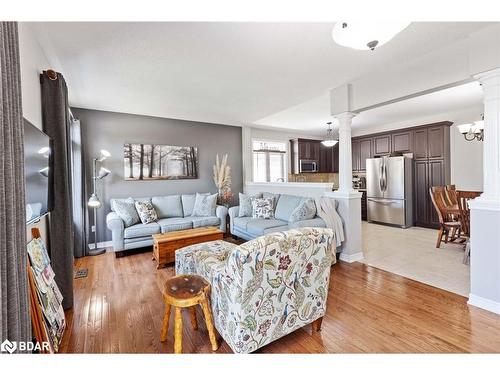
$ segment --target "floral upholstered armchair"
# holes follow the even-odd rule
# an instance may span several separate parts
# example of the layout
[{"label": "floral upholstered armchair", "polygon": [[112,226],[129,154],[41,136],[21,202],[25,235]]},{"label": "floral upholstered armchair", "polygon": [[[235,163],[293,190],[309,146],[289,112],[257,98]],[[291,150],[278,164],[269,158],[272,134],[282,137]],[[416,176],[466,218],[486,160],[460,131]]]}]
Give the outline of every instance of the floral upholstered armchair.
[{"label": "floral upholstered armchair", "polygon": [[207,278],[212,286],[211,299],[215,325],[219,333],[236,353],[249,353],[301,327],[314,322],[319,323],[325,314],[330,274],[330,267],[334,259],[333,233],[331,229],[323,228],[302,228],[262,236],[239,246],[223,241],[215,241],[189,246],[176,251],[176,274],[198,274]]}]

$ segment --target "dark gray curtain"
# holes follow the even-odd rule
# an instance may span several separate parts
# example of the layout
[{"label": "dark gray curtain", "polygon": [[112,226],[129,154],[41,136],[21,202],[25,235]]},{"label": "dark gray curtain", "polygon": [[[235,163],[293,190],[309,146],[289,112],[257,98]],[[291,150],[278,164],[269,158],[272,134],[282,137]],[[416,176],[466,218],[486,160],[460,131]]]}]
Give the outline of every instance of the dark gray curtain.
[{"label": "dark gray curtain", "polygon": [[49,181],[52,185],[49,196],[49,205],[53,208],[50,214],[50,249],[51,263],[56,276],[56,281],[64,298],[62,306],[66,309],[73,306],[73,274],[74,244],[71,185],[72,178],[71,171],[71,135],[67,87],[63,75],[52,71],[44,71],[40,76],[42,100],[42,118],[44,132],[53,140],[53,167],[49,176]]},{"label": "dark gray curtain", "polygon": [[24,132],[22,112],[18,37],[17,23],[11,22],[0,22],[0,172],[0,305],[1,343],[6,339],[13,341],[31,341],[31,332],[28,297],[26,235],[24,167]]},{"label": "dark gray curtain", "polygon": [[74,257],[80,257],[85,256],[87,252],[87,219],[85,182],[84,163],[81,126],[79,120],[71,118],[70,131],[71,129],[71,154],[72,176],[73,219],[74,231]]}]

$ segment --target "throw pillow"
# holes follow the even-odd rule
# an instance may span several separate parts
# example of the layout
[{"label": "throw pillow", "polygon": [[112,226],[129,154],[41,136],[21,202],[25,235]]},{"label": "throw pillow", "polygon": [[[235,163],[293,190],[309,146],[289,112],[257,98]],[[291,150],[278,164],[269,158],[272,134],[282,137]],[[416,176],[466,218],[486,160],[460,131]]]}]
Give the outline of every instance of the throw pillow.
[{"label": "throw pillow", "polygon": [[192,214],[192,216],[205,217],[211,216],[215,216],[216,212],[217,200],[218,194],[207,195],[199,194],[197,192],[196,196]]},{"label": "throw pillow", "polygon": [[270,219],[274,218],[274,198],[256,198],[252,200],[252,218]]},{"label": "throw pillow", "polygon": [[134,203],[142,223],[144,224],[148,224],[156,221],[158,218],[156,211],[154,207],[150,201],[141,202],[137,201]]},{"label": "throw pillow", "polygon": [[238,216],[241,217],[251,217],[252,215],[252,199],[258,198],[262,198],[262,194],[258,193],[259,194],[245,194],[239,193],[239,212]]},{"label": "throw pillow", "polygon": [[135,205],[135,201],[132,197],[127,199],[119,200],[115,200],[113,204],[113,208],[115,212],[124,222],[125,227],[128,227],[137,223],[141,221],[137,212]]},{"label": "throw pillow", "polygon": [[289,222],[294,222],[312,219],[316,216],[316,207],[315,203],[313,199],[308,198],[304,200],[295,208],[290,217]]}]

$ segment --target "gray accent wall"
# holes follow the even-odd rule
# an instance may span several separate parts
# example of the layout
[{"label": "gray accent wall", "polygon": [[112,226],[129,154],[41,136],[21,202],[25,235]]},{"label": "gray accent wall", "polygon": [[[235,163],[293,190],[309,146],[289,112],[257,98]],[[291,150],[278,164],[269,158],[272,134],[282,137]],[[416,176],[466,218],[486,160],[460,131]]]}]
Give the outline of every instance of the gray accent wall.
[{"label": "gray accent wall", "polygon": [[[228,160],[232,174],[232,191],[236,194],[242,191],[242,139],[240,127],[128,114],[76,108],[72,108],[73,115],[80,120],[82,129],[82,142],[85,155],[87,188],[91,193],[91,159],[98,156],[101,149],[107,149],[112,156],[104,161],[103,166],[111,170],[112,174],[99,181],[98,194],[104,206],[98,210],[99,242],[111,240],[111,232],[106,228],[105,217],[110,210],[109,198],[143,197],[202,192],[217,192],[212,176],[212,167],[215,162],[216,154],[229,154]],[[124,181],[123,145],[126,143],[157,144],[198,147],[199,167],[199,179],[189,180]],[[94,242],[92,233],[88,242]],[[89,211],[90,223],[93,213]]]}]

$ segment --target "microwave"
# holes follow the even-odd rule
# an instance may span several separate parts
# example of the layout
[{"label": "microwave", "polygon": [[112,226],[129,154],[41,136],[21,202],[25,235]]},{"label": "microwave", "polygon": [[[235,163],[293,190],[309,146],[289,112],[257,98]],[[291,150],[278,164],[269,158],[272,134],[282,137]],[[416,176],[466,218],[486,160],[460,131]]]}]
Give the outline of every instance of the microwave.
[{"label": "microwave", "polygon": [[318,171],[317,166],[317,162],[313,160],[307,160],[301,159],[299,162],[299,173],[307,173],[316,172]]}]

